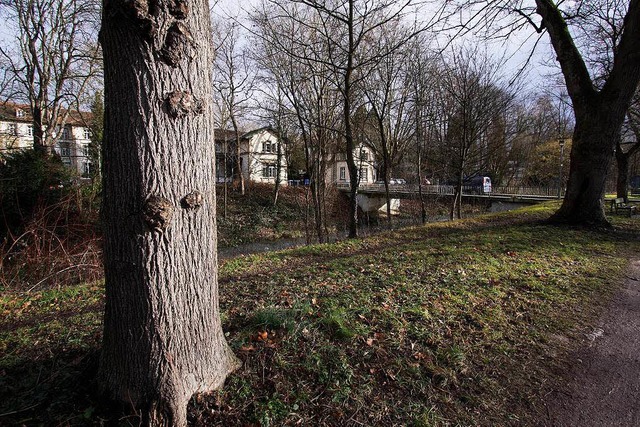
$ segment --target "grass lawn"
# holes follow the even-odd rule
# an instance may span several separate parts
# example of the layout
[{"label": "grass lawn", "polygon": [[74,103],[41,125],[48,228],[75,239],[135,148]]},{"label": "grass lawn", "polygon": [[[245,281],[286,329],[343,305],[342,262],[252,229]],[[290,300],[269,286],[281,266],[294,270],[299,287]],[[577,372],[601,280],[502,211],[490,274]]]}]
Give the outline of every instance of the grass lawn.
[{"label": "grass lawn", "polygon": [[[223,390],[192,399],[189,418],[192,425],[418,426],[539,425],[544,418],[543,397],[554,389],[571,361],[570,351],[580,344],[625,273],[625,265],[640,249],[640,223],[637,218],[614,217],[615,230],[599,231],[552,227],[542,222],[558,205],[546,204],[519,211],[395,231],[364,239],[232,259],[221,266],[220,285],[223,321],[228,340],[244,365],[229,377]],[[102,284],[94,283],[26,293],[4,292],[0,299],[0,425],[91,425],[115,419],[101,408],[92,393],[101,332]],[[138,425],[133,413],[117,418],[116,425]]]}]

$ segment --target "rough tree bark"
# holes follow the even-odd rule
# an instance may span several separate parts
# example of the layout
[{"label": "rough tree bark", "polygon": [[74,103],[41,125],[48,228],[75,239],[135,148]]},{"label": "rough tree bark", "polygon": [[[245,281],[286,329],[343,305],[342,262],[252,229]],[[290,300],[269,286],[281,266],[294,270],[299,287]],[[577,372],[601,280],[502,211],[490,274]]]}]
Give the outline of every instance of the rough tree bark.
[{"label": "rough tree bark", "polygon": [[103,392],[108,396],[140,411],[145,425],[186,426],[186,405],[194,393],[209,391],[219,387],[238,363],[224,340],[218,309],[215,192],[211,63],[212,59],[208,5],[205,0],[104,0],[101,39],[105,62],[105,87],[104,196],[103,203],[106,304],[104,323],[104,339],[98,378]]}]

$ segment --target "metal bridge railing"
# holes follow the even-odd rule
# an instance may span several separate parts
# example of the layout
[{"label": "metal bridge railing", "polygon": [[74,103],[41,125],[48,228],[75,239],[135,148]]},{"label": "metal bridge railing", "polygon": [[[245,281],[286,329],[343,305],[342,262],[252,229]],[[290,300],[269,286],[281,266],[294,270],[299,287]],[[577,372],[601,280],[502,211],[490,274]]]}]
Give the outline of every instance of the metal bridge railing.
[{"label": "metal bridge railing", "polygon": [[[564,195],[564,188],[560,193],[558,187],[536,187],[514,186],[493,186],[491,193],[484,193],[481,186],[463,186],[462,191],[462,195],[484,195],[507,196],[536,196],[548,198],[553,198]],[[455,190],[455,185],[422,185],[422,191],[424,195],[453,195]],[[417,184],[389,184],[389,192],[396,194],[417,194],[419,190]],[[360,184],[359,191],[364,192],[384,194],[385,190],[384,184]],[[351,186],[347,183],[339,183],[335,185],[341,190],[347,191]]]}]

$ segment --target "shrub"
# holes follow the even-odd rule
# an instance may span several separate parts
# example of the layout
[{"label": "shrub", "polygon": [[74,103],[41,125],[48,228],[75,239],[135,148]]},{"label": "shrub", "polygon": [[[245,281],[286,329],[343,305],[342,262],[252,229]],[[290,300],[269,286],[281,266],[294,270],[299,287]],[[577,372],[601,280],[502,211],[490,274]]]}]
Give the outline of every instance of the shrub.
[{"label": "shrub", "polygon": [[0,163],[0,211],[2,218],[0,225],[0,240],[5,241],[9,234],[18,234],[32,218],[33,214],[38,208],[53,205],[62,199],[71,187],[72,177],[71,171],[65,167],[58,156],[48,156],[31,149],[20,151],[3,156]]}]

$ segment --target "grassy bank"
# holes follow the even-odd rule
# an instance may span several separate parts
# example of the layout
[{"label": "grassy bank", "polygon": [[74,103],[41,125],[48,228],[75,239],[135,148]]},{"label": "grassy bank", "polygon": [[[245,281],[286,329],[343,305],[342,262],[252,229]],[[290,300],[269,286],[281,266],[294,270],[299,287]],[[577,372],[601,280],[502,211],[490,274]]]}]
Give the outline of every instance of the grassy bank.
[{"label": "grassy bank", "polygon": [[[221,268],[221,300],[225,332],[243,366],[229,378],[222,391],[192,399],[190,418],[192,425],[419,425],[538,425],[544,414],[542,399],[555,385],[570,361],[569,352],[580,343],[622,276],[628,259],[639,252],[640,224],[637,219],[615,218],[616,229],[601,232],[551,227],[542,223],[554,206],[535,207],[526,210],[381,234],[371,238],[228,260]],[[0,424],[95,425],[114,416],[101,411],[91,394],[100,338],[101,284],[84,284],[39,292],[3,294],[0,301]],[[120,420],[120,424],[138,424],[134,413]]]}]

